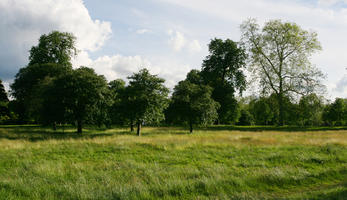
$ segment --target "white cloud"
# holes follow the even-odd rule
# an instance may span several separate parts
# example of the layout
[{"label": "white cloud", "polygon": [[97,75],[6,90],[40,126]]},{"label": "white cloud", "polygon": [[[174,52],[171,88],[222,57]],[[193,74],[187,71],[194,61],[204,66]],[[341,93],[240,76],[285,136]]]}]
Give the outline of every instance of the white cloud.
[{"label": "white cloud", "polygon": [[[304,29],[318,32],[318,38],[322,45],[323,51],[313,56],[312,60],[315,65],[328,75],[325,85],[334,85],[341,75],[345,73],[344,67],[347,63],[347,56],[345,55],[347,51],[347,10],[346,6],[341,6],[342,3],[347,4],[347,0],[333,0],[309,2],[302,1],[272,0],[245,0],[241,1],[233,0],[218,0],[218,2],[206,0],[156,0],[167,3],[171,6],[177,6],[197,15],[204,13],[206,17],[213,19],[213,21],[206,21],[206,25],[205,30],[210,31],[207,27],[219,23],[216,27],[221,27],[220,24],[227,24],[230,28],[220,31],[217,29],[209,33],[210,37],[221,36],[231,38],[238,41],[240,37],[240,32],[239,25],[245,20],[249,18],[256,18],[260,24],[272,19],[281,19],[285,21],[295,22]],[[329,92],[334,99],[338,95],[342,95],[342,97],[347,97],[347,93],[342,93],[336,94],[332,88]],[[231,31],[226,33],[227,30]]]},{"label": "white cloud", "polygon": [[144,59],[140,56],[129,56],[116,55],[112,56],[103,56],[96,59],[91,65],[91,67],[93,67],[97,73],[105,75],[105,77],[110,81],[118,78],[127,79],[125,78],[135,72],[137,72],[141,69],[144,68],[148,68],[152,65],[151,64],[148,60]]},{"label": "white cloud", "polygon": [[186,44],[186,39],[184,35],[180,32],[179,31],[175,31],[169,30],[168,33],[170,36],[169,42],[168,42],[171,47],[176,51],[180,51]]},{"label": "white cloud", "polygon": [[318,3],[318,5],[323,6],[330,6],[334,5],[338,3],[343,3],[347,4],[347,0],[319,0]]},{"label": "white cloud", "polygon": [[132,56],[114,55],[112,56],[104,56],[100,57],[91,63],[90,66],[95,69],[96,72],[105,76],[108,81],[114,80],[120,78],[127,81],[127,77],[137,72],[141,69],[146,68],[150,71],[150,73],[158,75],[166,80],[165,85],[172,89],[178,81],[183,79],[189,70],[191,70],[191,66],[179,64],[173,61],[163,60],[150,61],[142,56]]},{"label": "white cloud", "polygon": [[93,60],[89,57],[89,53],[86,51],[80,51],[77,55],[77,56],[72,59],[72,64],[74,67],[85,66],[90,66],[92,64]]},{"label": "white cloud", "polygon": [[347,75],[344,75],[337,83],[335,89],[337,92],[342,93],[347,93]]},{"label": "white cloud", "polygon": [[[169,34],[162,37],[159,34],[155,41],[148,41],[152,46],[146,50],[138,48],[138,41],[119,41],[124,51],[118,53],[123,53],[137,55],[138,50],[142,56],[124,56],[120,55],[108,56],[102,56],[93,61],[89,56],[95,51],[101,48],[111,35],[111,24],[108,22],[92,19],[82,0],[0,0],[0,49],[0,77],[5,81],[13,78],[18,69],[27,64],[28,52],[31,46],[36,45],[40,35],[48,33],[53,30],[73,32],[78,38],[77,45],[81,52],[73,61],[73,66],[92,66],[98,73],[106,75],[110,80],[116,78],[124,78],[139,69],[146,64],[152,73],[156,73],[160,76],[166,78],[168,85],[172,86],[178,81],[183,79],[192,66],[199,68],[202,59],[202,55],[207,53],[206,46],[201,46],[213,37],[230,38],[237,41],[240,37],[239,24],[250,17],[257,18],[260,23],[273,19],[279,18],[288,21],[296,22],[305,29],[317,31],[324,50],[313,57],[313,63],[329,75],[326,83],[332,96],[347,97],[346,87],[342,90],[337,91],[338,85],[337,80],[341,80],[341,74],[345,73],[344,68],[347,64],[347,36],[347,7],[338,7],[347,0],[290,1],[286,0],[245,0],[241,1],[233,0],[219,0],[215,1],[205,0],[155,0],[168,3],[168,10],[177,6],[181,9],[186,9],[188,14],[182,17],[174,12],[162,13],[157,9],[155,15],[142,7],[131,6],[121,23],[134,27],[146,27],[146,29],[130,29],[138,34],[145,34],[154,31],[172,29]],[[173,54],[166,48],[166,41],[177,54]],[[107,48],[106,53],[114,54]],[[191,21],[198,18],[202,20]],[[122,36],[118,38],[129,38]]]},{"label": "white cloud", "polygon": [[198,40],[193,40],[189,45],[189,50],[192,52],[199,52],[203,49],[202,48]]},{"label": "white cloud", "polygon": [[140,29],[136,31],[137,34],[141,34],[150,33],[153,31],[146,29]]},{"label": "white cloud", "polygon": [[[22,0],[18,1],[8,0],[0,0],[0,35],[2,39],[0,41],[0,48],[7,51],[0,51],[0,73],[4,79],[11,79],[19,69],[27,64],[28,52],[31,47],[37,44],[40,35],[48,33],[53,30],[72,32],[77,38],[77,48],[81,51],[82,57],[86,60],[87,55],[86,51],[97,51],[111,35],[111,23],[97,20],[92,20],[87,10],[84,5],[82,0],[43,0],[39,1],[33,0]],[[80,63],[73,62],[77,65]]]},{"label": "white cloud", "polygon": [[198,40],[195,39],[191,41],[188,40],[184,34],[178,31],[169,30],[168,33],[170,37],[168,43],[174,51],[178,52],[184,49],[186,49],[191,53],[201,52],[202,48]]}]

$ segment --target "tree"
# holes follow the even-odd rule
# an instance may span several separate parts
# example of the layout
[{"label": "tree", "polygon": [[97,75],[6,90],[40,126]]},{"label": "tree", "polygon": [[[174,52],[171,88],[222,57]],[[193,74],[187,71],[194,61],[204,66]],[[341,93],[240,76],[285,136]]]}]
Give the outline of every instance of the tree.
[{"label": "tree", "polygon": [[334,102],[328,105],[324,108],[323,115],[323,119],[326,123],[334,126],[335,125],[346,125],[347,123],[347,99],[337,98],[336,98]]},{"label": "tree", "polygon": [[42,93],[38,89],[43,89],[42,85],[43,81],[48,86],[47,80],[51,80],[72,69],[71,59],[77,52],[75,45],[76,38],[70,33],[65,33],[54,31],[47,35],[42,35],[39,40],[39,45],[31,47],[29,58],[29,62],[28,66],[20,69],[15,78],[14,82],[11,86],[11,92],[17,103],[17,108],[20,112],[20,120],[25,121],[38,118],[35,112],[40,109],[36,108],[41,106],[41,103],[44,98],[43,96],[38,96]]},{"label": "tree", "polygon": [[9,111],[8,106],[9,100],[7,96],[7,94],[2,83],[2,80],[0,80],[0,123],[2,123],[7,120],[9,119]]},{"label": "tree", "polygon": [[125,123],[126,119],[126,117],[125,116],[128,111],[125,107],[125,105],[126,99],[123,99],[125,92],[126,87],[125,86],[125,81],[121,79],[117,79],[110,82],[109,83],[109,89],[110,89],[113,101],[110,111],[111,120],[113,124],[119,124],[123,125]]},{"label": "tree", "polygon": [[34,64],[20,69],[18,73],[16,74],[14,82],[11,86],[12,91],[12,95],[16,98],[17,105],[19,113],[19,118],[23,121],[27,121],[31,119],[39,120],[39,115],[38,111],[42,105],[42,101],[46,98],[42,94],[45,85],[49,84],[48,82],[72,70],[70,67],[61,66],[60,64],[47,63],[45,64]]},{"label": "tree", "polygon": [[275,107],[271,107],[269,100],[270,102],[270,100],[264,97],[260,97],[260,98],[252,100],[250,103],[250,111],[252,114],[256,124],[259,125],[268,125],[272,122],[275,115],[276,110]]},{"label": "tree", "polygon": [[275,93],[279,106],[279,121],[280,125],[284,125],[284,97],[294,94],[305,95],[316,91],[323,88],[320,80],[324,77],[321,71],[320,71],[310,63],[309,58],[313,53],[321,49],[320,43],[318,42],[316,33],[303,30],[298,24],[286,22],[284,23],[279,20],[272,20],[266,23],[260,31],[259,26],[253,18],[241,24],[242,39],[243,43],[247,48],[250,55],[251,65],[249,69],[252,73],[254,78],[260,80],[260,86],[265,93]]},{"label": "tree", "polygon": [[321,119],[323,108],[323,104],[322,99],[317,96],[317,95],[313,93],[308,95],[302,96],[299,102],[299,111],[300,119],[299,119],[302,123],[302,125],[310,125],[310,126],[314,125],[319,126],[321,123]]},{"label": "tree", "polygon": [[[97,123],[96,118],[98,117],[98,113],[102,112],[106,112],[107,108],[110,104],[110,96],[107,82],[104,76],[96,74],[93,69],[85,67],[81,67],[55,79],[50,88],[46,91],[47,101],[45,104],[48,108],[47,111],[53,111],[55,108],[59,108],[59,115],[56,115],[55,121],[69,120],[77,122],[77,132],[82,133],[83,124],[88,123]],[[52,116],[51,113],[47,112],[45,116]]]},{"label": "tree", "polygon": [[219,104],[211,98],[212,92],[212,88],[209,86],[196,84],[189,81],[191,77],[197,71],[191,71],[187,76],[186,80],[180,82],[175,86],[174,91],[172,97],[171,110],[174,110],[174,116],[177,121],[181,122],[188,123],[190,128],[190,133],[194,132],[193,131],[193,125],[198,124],[206,125],[214,123],[218,116],[217,109],[219,108]]},{"label": "tree", "polygon": [[240,119],[239,117],[237,124],[240,125],[252,125],[253,123],[253,117],[247,109],[241,109]]},{"label": "tree", "polygon": [[76,37],[71,33],[63,32],[53,31],[47,35],[46,34],[42,35],[39,39],[39,44],[31,48],[30,52],[29,61],[29,65],[37,64],[52,63],[61,64],[59,65],[72,67],[71,61],[72,57],[77,54],[77,50],[75,46],[76,41]]},{"label": "tree", "polygon": [[9,100],[7,96],[7,94],[5,90],[4,86],[2,82],[2,80],[0,80],[0,101],[3,102],[8,102]]},{"label": "tree", "polygon": [[158,123],[164,119],[164,115],[163,111],[167,108],[168,104],[168,97],[169,90],[164,85],[165,80],[161,78],[157,77],[157,75],[151,75],[147,69],[141,69],[138,73],[134,73],[132,76],[128,77],[129,81],[129,85],[127,90],[128,94],[128,102],[130,105],[132,114],[137,125],[137,135],[140,136],[141,134],[141,127],[143,123]]},{"label": "tree", "polygon": [[201,74],[203,81],[204,79],[205,84],[210,85],[213,89],[212,98],[220,104],[220,108],[218,110],[218,118],[220,123],[229,123],[236,122],[237,118],[237,102],[234,94],[237,89],[241,95],[245,89],[246,85],[246,81],[245,76],[243,72],[243,68],[245,67],[246,63],[245,63],[247,56],[244,49],[240,47],[237,43],[229,39],[223,40],[216,38],[210,41],[209,48],[209,54],[203,62]]},{"label": "tree", "polygon": [[130,127],[130,131],[133,132],[137,113],[137,109],[133,104],[135,100],[136,95],[136,90],[133,89],[133,87],[128,86],[119,92],[119,97],[120,101],[118,109],[118,111],[120,111],[121,118],[127,123],[129,123]]}]

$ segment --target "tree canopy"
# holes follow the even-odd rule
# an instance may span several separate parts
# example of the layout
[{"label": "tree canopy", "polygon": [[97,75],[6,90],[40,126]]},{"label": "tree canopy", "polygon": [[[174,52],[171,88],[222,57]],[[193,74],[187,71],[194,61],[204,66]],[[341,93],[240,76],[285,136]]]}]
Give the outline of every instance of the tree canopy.
[{"label": "tree canopy", "polygon": [[[143,69],[128,77],[129,82],[119,79],[107,82],[104,76],[97,75],[93,69],[86,67],[81,67],[74,70],[71,61],[77,53],[76,44],[76,38],[70,33],[53,31],[40,37],[38,45],[31,48],[28,65],[19,70],[11,87],[11,94],[14,99],[9,100],[0,79],[0,123],[11,123],[10,118],[21,123],[31,123],[52,124],[55,128],[57,123],[69,123],[77,125],[77,132],[81,133],[84,124],[94,124],[109,127],[113,124],[122,125],[129,124],[132,132],[137,124],[137,134],[141,136],[141,125],[156,125],[165,122],[169,124],[188,124],[192,133],[195,125],[221,124],[256,125],[298,125],[302,126],[321,125],[347,125],[347,106],[346,99],[337,98],[333,103],[327,103],[321,95],[325,89],[321,82],[324,76],[310,61],[310,56],[321,49],[316,33],[304,30],[295,23],[272,20],[267,22],[261,27],[252,18],[241,25],[242,38],[240,42],[215,38],[211,40],[208,46],[209,53],[203,61],[201,70],[191,70],[184,80],[178,82],[173,91],[171,98],[168,98],[169,90],[165,85],[165,80],[155,75],[150,74],[147,69]],[[258,94],[242,98],[242,94],[251,83],[258,83],[260,90]],[[246,81],[245,71],[247,65],[252,78],[250,82]]]},{"label": "tree canopy", "polygon": [[44,34],[40,37],[39,42],[37,46],[33,46],[30,51],[29,61],[29,65],[37,64],[52,63],[59,64],[63,66],[67,66],[72,67],[71,61],[72,57],[77,54],[76,44],[76,37],[71,33],[65,32],[53,31],[48,34]]},{"label": "tree canopy", "polygon": [[38,64],[30,65],[24,68],[21,68],[16,75],[14,82],[11,86],[12,91],[12,95],[16,98],[17,103],[20,110],[20,118],[23,120],[28,120],[33,119],[38,120],[38,111],[42,103],[45,98],[42,93],[43,86],[48,84],[49,81],[53,80],[53,79],[71,71],[71,68],[51,63],[44,64]]},{"label": "tree canopy", "polygon": [[75,38],[72,33],[53,31],[47,35],[45,34],[40,37],[38,45],[31,48],[29,58],[29,62],[27,66],[19,70],[15,77],[14,83],[11,86],[11,92],[17,102],[17,109],[19,110],[20,120],[27,121],[33,120],[37,121],[39,117],[37,113],[40,108],[45,97],[41,95],[45,85],[49,84],[48,82],[73,69],[72,68],[71,59],[77,52],[75,45]]},{"label": "tree canopy", "polygon": [[197,78],[197,71],[193,69],[187,76],[186,80],[180,82],[175,86],[170,107],[173,111],[173,117],[177,120],[181,122],[188,123],[190,128],[190,132],[193,133],[193,125],[209,125],[213,123],[217,120],[218,116],[217,109],[219,108],[219,104],[211,98],[212,93],[212,89],[210,86],[198,84],[194,83],[194,80],[200,80],[198,79],[194,79],[193,77]]},{"label": "tree canopy", "polygon": [[323,108],[323,101],[320,97],[313,93],[312,94],[306,95],[301,97],[299,103],[299,114],[300,120],[303,124],[304,125],[317,125],[321,124],[321,119]]},{"label": "tree canopy", "polygon": [[284,125],[284,105],[283,100],[284,96],[289,96],[293,94],[306,95],[322,89],[320,80],[324,77],[321,71],[312,65],[309,59],[311,55],[322,49],[317,38],[317,33],[304,30],[295,23],[285,22],[278,20],[272,20],[267,22],[261,30],[259,26],[253,18],[241,24],[242,39],[243,43],[247,47],[251,63],[249,68],[254,78],[258,79],[263,92],[268,94],[275,93],[277,98],[280,109],[279,124]]},{"label": "tree canopy", "polygon": [[337,125],[341,126],[343,125],[347,125],[347,99],[340,98],[336,98],[335,101],[325,107],[324,111],[323,116],[324,121],[329,125]]},{"label": "tree canopy", "polygon": [[7,120],[8,118],[9,113],[8,104],[9,100],[3,84],[2,85],[2,80],[0,80],[0,124]]},{"label": "tree canopy", "polygon": [[[105,111],[105,107],[109,106],[111,103],[107,82],[104,76],[96,74],[93,69],[85,67],[81,67],[55,79],[49,88],[46,93],[47,99],[45,111],[47,117],[52,116],[56,116],[52,121],[63,122],[69,121],[72,122],[77,122],[77,132],[82,133],[83,124],[87,122],[94,124],[98,118],[99,111]],[[57,110],[60,114],[56,114]],[[104,117],[105,120],[108,117]]]},{"label": "tree canopy", "polygon": [[8,102],[9,100],[3,84],[1,79],[0,81],[0,101],[3,102]]},{"label": "tree canopy", "polygon": [[158,123],[164,119],[164,109],[166,109],[168,105],[168,96],[169,90],[164,85],[165,80],[155,75],[150,74],[147,69],[141,69],[138,73],[134,73],[133,75],[128,77],[129,81],[129,85],[127,90],[128,94],[128,101],[135,120],[137,125],[137,134],[141,136],[141,125],[144,123]]},{"label": "tree canopy", "polygon": [[209,43],[209,54],[203,62],[202,66],[201,75],[205,84],[210,85],[213,89],[212,98],[220,104],[218,111],[218,118],[220,123],[229,123],[236,122],[238,113],[237,112],[237,103],[235,97],[235,92],[239,91],[240,95],[246,89],[246,79],[243,70],[245,68],[247,56],[244,49],[240,47],[237,43],[229,39],[224,40],[215,38]]}]

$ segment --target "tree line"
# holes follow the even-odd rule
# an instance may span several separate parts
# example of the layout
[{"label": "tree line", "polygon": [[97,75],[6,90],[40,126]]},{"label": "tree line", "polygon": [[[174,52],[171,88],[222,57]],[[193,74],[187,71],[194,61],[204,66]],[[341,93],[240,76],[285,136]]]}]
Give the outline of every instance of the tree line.
[{"label": "tree line", "polygon": [[[31,48],[28,65],[19,70],[11,87],[11,95],[14,100],[9,100],[1,82],[0,83],[0,123],[32,123],[51,124],[55,130],[57,124],[76,124],[78,134],[86,123],[100,126],[129,125],[132,132],[137,126],[137,134],[141,135],[141,125],[187,125],[192,133],[193,126],[215,124],[262,125],[298,125],[302,126],[339,125],[347,125],[347,99],[338,98],[332,103],[328,103],[319,93],[325,89],[321,82],[324,77],[323,73],[309,62],[310,55],[322,49],[315,33],[304,30],[294,23],[271,20],[261,28],[253,18],[241,24],[242,37],[239,42],[214,38],[208,45],[209,53],[203,61],[200,70],[192,70],[174,87],[171,95],[162,78],[152,74],[145,68],[127,77],[128,81],[119,79],[108,82],[104,76],[96,74],[93,69],[83,66],[77,69],[72,68],[71,60],[78,52],[75,46],[76,38],[70,33],[54,31],[40,36],[38,45]],[[251,80],[259,85],[259,93],[246,97],[241,97],[249,84],[246,80],[246,69],[251,75]]]}]

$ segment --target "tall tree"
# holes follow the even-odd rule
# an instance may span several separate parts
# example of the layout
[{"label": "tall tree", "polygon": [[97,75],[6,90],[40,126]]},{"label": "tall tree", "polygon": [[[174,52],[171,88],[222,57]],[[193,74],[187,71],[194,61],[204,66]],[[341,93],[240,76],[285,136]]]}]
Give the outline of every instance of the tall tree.
[{"label": "tall tree", "polygon": [[[48,106],[47,111],[54,110],[54,108],[60,108],[59,114],[55,120],[57,121],[63,119],[77,122],[77,132],[82,133],[83,124],[88,123],[95,123],[95,120],[100,112],[106,112],[107,108],[104,108],[110,105],[110,96],[107,82],[104,76],[96,74],[92,68],[82,67],[57,78],[53,81],[52,85],[46,94],[48,101],[44,104]],[[50,116],[50,113],[46,113],[47,116]]]},{"label": "tall tree", "polygon": [[8,102],[9,100],[3,84],[1,79],[0,81],[0,101],[3,102]]},{"label": "tall tree", "polygon": [[253,18],[241,24],[242,40],[247,48],[250,55],[251,63],[250,69],[254,77],[260,81],[260,87],[265,91],[276,94],[279,107],[279,121],[280,125],[284,125],[284,97],[293,94],[298,94],[303,95],[311,93],[322,88],[320,81],[323,76],[322,72],[311,64],[309,58],[312,54],[321,49],[320,44],[317,39],[317,33],[304,30],[295,23],[283,22],[279,20],[272,20],[266,23],[261,30],[259,26]]},{"label": "tall tree", "polygon": [[271,106],[270,100],[269,98],[261,97],[260,98],[251,100],[249,105],[251,114],[252,114],[256,124],[259,125],[268,125],[272,122],[275,115],[276,111],[275,107]]},{"label": "tall tree", "polygon": [[329,104],[324,108],[323,117],[324,120],[327,124],[332,125],[339,125],[339,126],[343,125],[347,125],[347,99],[340,98],[336,98],[334,102],[330,104]]},{"label": "tall tree", "polygon": [[108,84],[110,89],[113,101],[113,103],[110,110],[110,114],[112,123],[115,124],[123,125],[125,123],[126,119],[125,115],[126,115],[127,112],[129,112],[125,107],[125,98],[123,101],[123,97],[125,92],[126,87],[125,86],[125,81],[121,79],[117,79],[112,81]]},{"label": "tall tree", "polygon": [[155,75],[150,74],[147,69],[141,69],[138,73],[134,73],[132,76],[128,77],[129,81],[129,85],[127,90],[128,94],[128,101],[131,106],[134,118],[136,122],[137,126],[137,133],[140,137],[141,133],[141,127],[143,123],[158,123],[164,119],[164,115],[163,111],[168,105],[168,96],[169,90],[164,85],[165,80]]},{"label": "tall tree", "polygon": [[200,80],[198,79],[192,79],[192,77],[197,77],[195,71],[191,71],[187,76],[186,80],[180,82],[175,86],[174,91],[172,97],[172,101],[170,105],[170,110],[172,110],[174,115],[173,117],[179,122],[188,123],[190,128],[190,133],[194,132],[193,131],[193,125],[206,125],[214,123],[218,116],[217,110],[219,107],[219,103],[213,100],[211,96],[212,94],[212,88],[209,86],[196,84],[195,80]]},{"label": "tall tree", "polygon": [[210,41],[209,48],[209,54],[203,62],[201,74],[203,79],[206,84],[210,85],[213,89],[212,98],[220,104],[220,108],[218,110],[218,118],[220,123],[226,123],[235,122],[237,117],[237,102],[234,95],[237,90],[241,94],[245,89],[246,85],[246,81],[245,76],[243,72],[243,68],[245,67],[246,63],[245,63],[247,56],[244,49],[240,47],[237,43],[229,39],[224,40],[216,38]]},{"label": "tall tree", "polygon": [[302,96],[299,102],[299,110],[300,120],[297,120],[302,122],[302,125],[308,125],[312,126],[313,125],[317,126],[321,125],[321,119],[323,108],[323,103],[322,98],[320,98],[315,94],[313,93],[308,95]]},{"label": "tall tree", "polygon": [[42,93],[37,90],[43,88],[42,83],[48,84],[47,80],[60,76],[63,72],[72,70],[71,58],[77,53],[75,45],[76,38],[70,33],[66,33],[54,31],[47,35],[43,35],[40,37],[38,45],[31,48],[29,58],[29,62],[28,66],[20,69],[15,78],[14,82],[11,86],[11,91],[16,100],[18,109],[20,112],[20,118],[25,121],[29,119],[36,118],[34,112],[38,110],[37,107],[44,98],[44,97],[38,95]]},{"label": "tall tree", "polygon": [[32,119],[39,120],[38,112],[43,100],[46,97],[42,95],[43,93],[44,86],[49,84],[48,82],[52,80],[56,77],[58,77],[72,70],[70,67],[65,67],[58,64],[46,63],[48,64],[38,64],[30,65],[24,68],[21,68],[16,75],[14,82],[11,86],[12,91],[12,95],[16,98],[17,105],[20,111],[19,116],[22,121],[26,121]]},{"label": "tall tree", "polygon": [[77,54],[77,50],[75,46],[76,38],[72,33],[64,32],[53,31],[47,35],[46,34],[42,35],[39,39],[39,43],[37,46],[33,46],[30,51],[29,61],[29,65],[38,64],[50,63],[54,63],[59,64],[65,66],[72,66],[71,61],[72,57]]},{"label": "tall tree", "polygon": [[2,83],[2,80],[0,80],[0,123],[3,123],[4,120],[5,122],[8,117],[9,113],[8,105],[9,101],[9,100],[7,96],[7,94],[4,87]]}]

